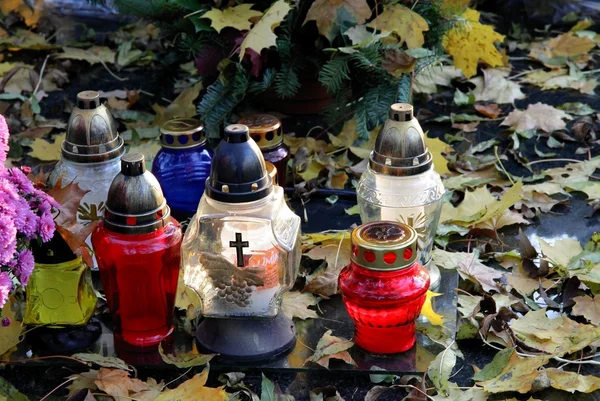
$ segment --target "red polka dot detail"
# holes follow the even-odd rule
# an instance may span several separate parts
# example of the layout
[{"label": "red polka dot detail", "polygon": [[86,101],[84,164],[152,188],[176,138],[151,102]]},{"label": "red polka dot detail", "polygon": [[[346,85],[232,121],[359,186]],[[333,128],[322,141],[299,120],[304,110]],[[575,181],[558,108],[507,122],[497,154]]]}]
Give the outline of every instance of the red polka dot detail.
[{"label": "red polka dot detail", "polygon": [[409,260],[412,257],[413,253],[412,249],[408,248],[404,251],[403,256],[405,260]]},{"label": "red polka dot detail", "polygon": [[384,260],[386,264],[392,264],[396,261],[397,257],[395,253],[389,252],[384,255]]},{"label": "red polka dot detail", "polygon": [[374,253],[371,251],[365,251],[364,256],[365,260],[370,263],[375,261],[376,257]]}]

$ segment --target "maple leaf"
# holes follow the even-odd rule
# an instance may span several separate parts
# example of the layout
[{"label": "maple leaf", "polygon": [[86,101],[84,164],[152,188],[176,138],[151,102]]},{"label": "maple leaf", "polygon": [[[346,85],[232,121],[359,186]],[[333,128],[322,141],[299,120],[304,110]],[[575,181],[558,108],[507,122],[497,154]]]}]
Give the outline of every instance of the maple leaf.
[{"label": "maple leaf", "polygon": [[341,26],[347,26],[349,22],[358,25],[365,23],[372,13],[370,8],[366,0],[315,0],[312,4],[307,14],[303,25],[312,20],[316,22],[317,28],[320,34],[328,38],[331,43],[336,36]]},{"label": "maple leaf", "polygon": [[57,135],[53,138],[55,142],[51,143],[44,139],[37,138],[29,145],[32,149],[32,152],[29,153],[29,156],[36,158],[42,161],[55,161],[60,159],[62,143],[66,137],[66,133],[62,133]]},{"label": "maple leaf", "polygon": [[356,366],[355,362],[347,351],[349,349],[355,344],[352,341],[338,337],[332,335],[332,330],[327,330],[317,344],[314,355],[306,359],[305,364],[308,362],[314,362],[328,369],[329,367],[329,361],[332,359],[340,359],[349,364]]},{"label": "maple leaf", "polygon": [[542,372],[550,381],[550,386],[556,389],[567,391],[571,393],[577,392],[590,393],[599,389],[600,389],[600,378],[595,376],[587,376],[581,375],[575,372],[563,371],[565,370],[554,368],[548,368]]},{"label": "maple leaf", "polygon": [[484,291],[499,291],[497,280],[501,280],[505,276],[502,272],[489,267],[485,265],[478,260],[464,260],[459,263],[459,273],[462,278],[481,285]]},{"label": "maple leaf", "polygon": [[241,45],[240,58],[241,60],[244,56],[247,49],[251,49],[260,54],[261,50],[276,45],[277,36],[272,32],[285,18],[291,9],[288,3],[284,0],[279,0],[271,6],[245,37]]},{"label": "maple leaf", "polygon": [[487,220],[475,225],[475,228],[479,229],[495,231],[499,230],[503,227],[512,225],[517,224],[523,224],[528,225],[532,223],[530,221],[526,220],[522,214],[516,211],[512,210],[506,210],[500,215],[493,216]]},{"label": "maple leaf", "polygon": [[139,392],[148,390],[150,386],[138,379],[129,377],[128,372],[122,370],[101,368],[94,381],[99,390],[103,391],[115,398],[115,401],[126,401],[130,399],[129,392]]},{"label": "maple leaf", "polygon": [[94,363],[102,367],[113,368],[125,370],[132,370],[127,363],[120,359],[115,357],[109,357],[103,356],[99,354],[77,353],[70,357],[86,362]]},{"label": "maple leaf", "polygon": [[596,296],[594,299],[588,296],[578,296],[573,299],[575,302],[575,306],[573,306],[571,314],[575,315],[582,316],[593,324],[600,326],[600,296]]},{"label": "maple leaf", "polygon": [[560,356],[578,351],[588,346],[600,337],[600,327],[589,325],[580,324],[563,315],[561,315],[553,319],[547,318],[545,309],[541,309],[536,311],[531,311],[524,316],[511,322],[511,329],[514,333],[519,341],[523,342],[528,347],[542,351],[551,355]]},{"label": "maple leaf", "polygon": [[444,39],[444,47],[447,53],[452,55],[456,67],[460,68],[466,77],[469,78],[476,74],[478,62],[481,60],[494,68],[504,64],[502,56],[494,46],[494,42],[500,42],[504,40],[504,36],[494,31],[492,26],[479,23],[480,13],[472,9],[468,8],[462,15],[467,22],[450,30]]},{"label": "maple leaf", "polygon": [[67,183],[63,183],[63,178],[61,175],[57,180],[53,188],[48,191],[48,195],[52,197],[60,206],[60,213],[56,220],[57,224],[69,227],[75,224],[77,220],[76,218],[77,210],[82,199],[90,190],[81,189],[77,183],[73,182]]},{"label": "maple leaf", "polygon": [[158,349],[159,353],[161,357],[164,362],[175,366],[179,368],[188,368],[196,366],[202,366],[207,364],[210,360],[216,356],[216,354],[199,354],[195,344],[194,343],[192,351],[186,352],[185,353],[179,352],[175,355],[171,354],[166,354],[162,347],[162,343],[160,343]]},{"label": "maple leaf", "polygon": [[0,359],[10,359],[8,354],[15,346],[19,344],[22,330],[22,321],[17,320],[16,317],[17,302],[12,294],[1,310],[0,316],[10,319],[10,323],[8,326],[0,328],[2,334],[0,337]]},{"label": "maple leaf", "polygon": [[462,71],[454,66],[434,64],[433,63],[420,70],[418,74],[416,74],[413,84],[413,92],[418,93],[433,94],[438,92],[437,86],[451,87],[451,80],[463,76]]},{"label": "maple leaf", "polygon": [[149,378],[146,382],[148,389],[143,391],[132,394],[131,399],[138,401],[154,401],[160,394],[165,386],[163,382],[158,383],[155,379]]},{"label": "maple leaf", "polygon": [[568,32],[542,42],[533,43],[530,48],[529,56],[539,61],[550,68],[554,68],[565,65],[570,58],[577,62],[589,59],[588,52],[595,47],[595,42],[587,37],[580,37],[571,32]]},{"label": "maple leaf", "polygon": [[385,58],[381,61],[381,66],[392,75],[399,78],[402,74],[407,73],[413,70],[416,64],[416,59],[404,52],[397,49],[393,49],[385,52]]},{"label": "maple leaf", "polygon": [[115,62],[116,52],[108,47],[104,46],[93,46],[86,49],[67,47],[63,47],[63,53],[59,53],[54,57],[61,59],[67,59],[87,61],[89,64],[93,65],[97,63],[107,63],[111,64]]},{"label": "maple leaf", "polygon": [[564,120],[570,120],[572,117],[566,113],[549,105],[538,102],[538,103],[529,105],[525,111],[516,109],[511,112],[502,122],[501,125],[513,127],[516,132],[522,132],[530,130],[539,129],[549,133],[566,128],[566,124]]},{"label": "maple leaf", "polygon": [[306,292],[302,293],[294,291],[284,293],[281,307],[284,314],[290,319],[297,318],[304,320],[306,319],[319,318],[315,310],[308,309],[309,306],[317,305],[319,301],[313,294]]},{"label": "maple leaf", "polygon": [[83,389],[96,390],[97,388],[95,381],[99,372],[100,371],[94,370],[90,370],[90,371],[72,375],[67,378],[73,381],[67,388],[69,391],[69,397],[73,395]]},{"label": "maple leaf", "polygon": [[573,257],[579,255],[583,250],[578,240],[571,238],[558,239],[554,241],[552,245],[551,245],[542,238],[538,238],[541,250],[547,260],[548,260],[556,267],[566,268]]},{"label": "maple leaf", "polygon": [[320,295],[326,298],[338,293],[338,278],[341,270],[350,263],[351,246],[350,239],[343,235],[338,235],[336,239],[326,240],[319,245],[311,249],[306,255],[310,258],[316,260],[326,260],[327,264],[326,268],[315,273],[311,279],[302,291],[309,292]]},{"label": "maple leaf", "polygon": [[525,94],[521,90],[517,82],[507,80],[510,73],[509,69],[485,69],[483,72],[483,77],[475,77],[469,81],[477,86],[473,91],[476,101],[490,101],[501,104],[506,103],[513,103],[517,99],[521,99],[525,98]]},{"label": "maple leaf", "polygon": [[481,386],[487,393],[497,393],[509,391],[515,391],[523,394],[528,392],[532,389],[533,383],[538,375],[538,369],[548,362],[548,358],[540,356],[536,357],[519,357],[514,349],[508,360],[497,376],[489,380],[478,382],[477,385]]},{"label": "maple leaf", "polygon": [[434,169],[438,174],[443,175],[450,173],[450,171],[447,167],[448,163],[447,159],[442,154],[451,154],[455,150],[449,145],[438,138],[432,138],[425,136],[426,145],[432,156]]},{"label": "maple leaf", "polygon": [[223,10],[217,8],[213,8],[202,15],[201,18],[205,18],[211,20],[211,27],[220,33],[223,28],[228,27],[234,28],[241,31],[250,29],[252,24],[249,19],[263,15],[260,11],[250,9],[255,5],[253,4],[241,4],[234,7],[229,7]]},{"label": "maple leaf", "polygon": [[455,352],[448,348],[445,349],[445,350],[438,354],[434,360],[432,361],[427,370],[427,374],[435,386],[438,391],[444,395],[447,395],[449,386],[449,382],[448,382],[451,372],[455,365],[457,358]]},{"label": "maple leaf", "polygon": [[424,42],[424,37],[423,32],[430,30],[426,20],[417,13],[406,7],[399,4],[384,8],[386,9],[373,20],[366,25],[369,27],[377,29],[384,33],[391,32],[399,37],[399,45],[405,43],[409,49],[419,48],[423,46]]},{"label": "maple leaf", "polygon": [[175,389],[163,391],[154,401],[192,400],[229,401],[229,395],[224,391],[222,387],[215,388],[205,387],[206,381],[208,377],[208,369],[204,369],[201,373],[182,383]]}]

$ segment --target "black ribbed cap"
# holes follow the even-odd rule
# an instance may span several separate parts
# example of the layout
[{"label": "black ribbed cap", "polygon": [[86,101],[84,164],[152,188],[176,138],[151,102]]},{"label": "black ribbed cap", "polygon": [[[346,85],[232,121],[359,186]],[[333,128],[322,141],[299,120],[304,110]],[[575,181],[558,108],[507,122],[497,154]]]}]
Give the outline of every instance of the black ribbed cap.
[{"label": "black ribbed cap", "polygon": [[274,188],[271,179],[268,174],[262,153],[254,140],[250,138],[248,127],[240,123],[226,126],[223,139],[217,147],[212,160],[210,176],[207,180],[206,191],[207,196],[218,201],[232,203],[238,203],[256,201],[269,195]]}]

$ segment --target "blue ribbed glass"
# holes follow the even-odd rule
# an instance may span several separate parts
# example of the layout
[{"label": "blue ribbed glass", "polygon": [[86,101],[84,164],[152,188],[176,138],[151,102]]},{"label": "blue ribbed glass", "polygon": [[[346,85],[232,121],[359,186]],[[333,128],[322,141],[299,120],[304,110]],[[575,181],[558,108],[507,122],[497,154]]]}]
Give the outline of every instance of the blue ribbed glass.
[{"label": "blue ribbed glass", "polygon": [[213,153],[202,145],[191,148],[177,149],[164,147],[158,152],[153,162],[152,171],[160,183],[165,197],[173,215],[180,220],[193,216],[196,212],[201,197],[205,188],[205,183],[210,173],[210,165]]}]

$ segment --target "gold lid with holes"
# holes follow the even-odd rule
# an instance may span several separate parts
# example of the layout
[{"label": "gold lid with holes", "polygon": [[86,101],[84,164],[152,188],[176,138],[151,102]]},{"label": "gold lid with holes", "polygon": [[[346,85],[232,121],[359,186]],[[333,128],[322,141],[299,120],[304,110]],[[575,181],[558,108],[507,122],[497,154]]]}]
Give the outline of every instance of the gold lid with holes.
[{"label": "gold lid with holes", "polygon": [[282,124],[278,118],[272,115],[266,114],[252,114],[254,115],[243,116],[237,123],[247,125],[251,137],[257,144],[262,151],[271,149],[281,145],[283,141]]},{"label": "gold lid with holes", "polygon": [[427,147],[423,130],[413,114],[413,106],[404,102],[391,105],[389,118],[385,122],[377,136],[375,147],[370,156],[369,165],[371,169],[377,173],[396,176],[410,176],[425,172],[433,168],[432,156]]},{"label": "gold lid with holes", "polygon": [[351,260],[361,267],[372,270],[385,271],[404,269],[412,265],[417,259],[417,235],[414,229],[406,224],[390,221],[378,221],[364,224],[354,229],[352,233],[352,247]]},{"label": "gold lid with holes", "polygon": [[192,118],[177,118],[165,122],[160,128],[160,137],[162,146],[168,148],[179,149],[190,148],[202,145],[207,141],[203,130],[205,125],[199,120]]}]

